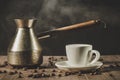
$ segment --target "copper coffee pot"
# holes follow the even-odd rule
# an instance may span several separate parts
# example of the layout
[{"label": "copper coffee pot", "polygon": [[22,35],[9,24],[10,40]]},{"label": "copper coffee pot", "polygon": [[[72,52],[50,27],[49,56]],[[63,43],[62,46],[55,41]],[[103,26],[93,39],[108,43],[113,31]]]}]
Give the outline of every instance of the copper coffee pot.
[{"label": "copper coffee pot", "polygon": [[43,60],[43,57],[41,53],[42,49],[42,46],[41,48],[39,41],[38,43],[38,39],[46,38],[46,34],[48,38],[49,36],[50,38],[50,34],[49,33],[56,31],[61,31],[70,30],[91,25],[95,24],[99,22],[99,20],[92,20],[85,22],[72,25],[56,29],[42,33],[39,34],[38,37],[35,35],[33,28],[34,24],[34,21],[37,21],[33,19],[15,19],[15,21],[17,25],[17,30],[15,36],[12,40],[8,48],[8,63],[13,66],[33,66],[37,65],[36,66],[41,64]]},{"label": "copper coffee pot", "polygon": [[8,51],[8,62],[10,65],[17,66],[30,66],[37,65],[42,63],[42,55],[41,53],[42,49],[35,34],[33,30],[34,21],[36,20],[33,19],[15,19],[15,21],[17,25],[17,30],[15,36],[9,46]]}]

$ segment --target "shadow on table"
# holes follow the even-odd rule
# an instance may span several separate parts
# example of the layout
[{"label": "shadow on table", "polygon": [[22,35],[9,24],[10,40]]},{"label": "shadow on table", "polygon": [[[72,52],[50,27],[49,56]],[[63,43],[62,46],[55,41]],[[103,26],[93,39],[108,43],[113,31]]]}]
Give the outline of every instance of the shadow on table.
[{"label": "shadow on table", "polygon": [[120,61],[103,61],[103,63],[105,66],[103,68],[103,72],[118,71],[120,71]]}]

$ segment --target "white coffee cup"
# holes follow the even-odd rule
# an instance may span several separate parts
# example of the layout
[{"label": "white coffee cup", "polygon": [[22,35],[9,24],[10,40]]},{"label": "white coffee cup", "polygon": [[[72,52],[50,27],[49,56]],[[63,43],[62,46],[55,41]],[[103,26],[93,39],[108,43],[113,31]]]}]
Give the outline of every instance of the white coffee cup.
[{"label": "white coffee cup", "polygon": [[[68,60],[68,64],[71,66],[75,66],[84,67],[90,64],[92,64],[98,61],[100,57],[100,53],[96,50],[92,50],[92,45],[86,44],[68,44],[70,45],[66,45],[66,53]],[[92,61],[93,55],[94,53],[96,55],[94,59]]]}]

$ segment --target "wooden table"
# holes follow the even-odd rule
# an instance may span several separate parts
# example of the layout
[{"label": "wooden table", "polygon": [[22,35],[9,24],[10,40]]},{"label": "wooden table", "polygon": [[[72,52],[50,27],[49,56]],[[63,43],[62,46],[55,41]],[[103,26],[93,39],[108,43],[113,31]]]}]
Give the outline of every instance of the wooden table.
[{"label": "wooden table", "polygon": [[[92,74],[91,72],[81,73],[80,72],[80,76],[78,72],[74,73],[72,73],[68,75],[67,76],[63,75],[66,71],[59,70],[59,69],[54,66],[54,63],[53,65],[48,62],[52,59],[54,59],[53,62],[64,60],[66,60],[66,58],[64,55],[62,60],[62,56],[44,56],[43,59],[43,64],[39,67],[31,69],[23,68],[14,68],[8,65],[0,67],[0,80],[120,80],[120,55],[102,55],[100,60],[105,64],[102,67],[101,74]],[[30,75],[40,74],[42,73],[49,74],[53,73],[56,75],[50,76],[49,75],[46,77],[38,77],[38,78],[34,76],[33,78],[33,76],[31,77]],[[7,60],[6,57],[7,56],[0,56],[0,63],[2,63]],[[11,72],[10,71],[15,73],[13,74],[8,73]],[[17,71],[16,73],[14,72]],[[17,74],[19,73],[20,75]]]}]

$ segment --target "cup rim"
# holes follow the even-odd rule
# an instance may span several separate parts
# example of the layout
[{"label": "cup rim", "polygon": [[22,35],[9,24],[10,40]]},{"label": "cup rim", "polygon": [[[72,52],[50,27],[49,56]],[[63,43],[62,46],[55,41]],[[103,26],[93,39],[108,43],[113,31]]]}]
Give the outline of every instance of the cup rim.
[{"label": "cup rim", "polygon": [[67,44],[66,47],[92,47],[92,45],[90,44]]}]

